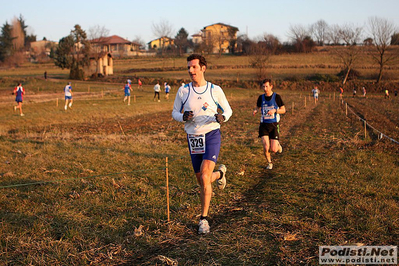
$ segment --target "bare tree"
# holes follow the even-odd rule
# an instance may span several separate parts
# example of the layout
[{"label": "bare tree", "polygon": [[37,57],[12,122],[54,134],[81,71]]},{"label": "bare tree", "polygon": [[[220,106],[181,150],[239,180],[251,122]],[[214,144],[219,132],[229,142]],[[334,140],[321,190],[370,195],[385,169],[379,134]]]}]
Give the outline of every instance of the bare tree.
[{"label": "bare tree", "polygon": [[214,43],[217,47],[218,49],[218,53],[219,57],[220,57],[223,51],[223,46],[225,42],[228,42],[228,37],[226,33],[227,32],[218,31],[220,32],[213,32],[213,39]]},{"label": "bare tree", "polygon": [[327,22],[321,19],[322,20],[319,20],[315,23],[311,25],[310,30],[311,31],[314,38],[318,44],[319,46],[323,46],[325,43],[327,36],[329,26],[328,26]]},{"label": "bare tree", "polygon": [[238,28],[234,27],[229,27],[228,29],[229,47],[229,52],[234,55],[237,44],[237,36]]},{"label": "bare tree", "polygon": [[281,43],[278,38],[279,37],[273,36],[275,35],[265,33],[263,36],[263,40],[262,40],[265,44],[270,54],[278,54],[279,50],[281,47]]},{"label": "bare tree", "polygon": [[249,62],[252,67],[256,69],[256,77],[259,82],[267,76],[267,66],[270,61],[270,51],[267,46],[268,45],[264,42],[259,42],[253,45],[252,44],[250,53]]},{"label": "bare tree", "polygon": [[363,52],[363,46],[356,46],[361,39],[362,29],[361,27],[357,27],[351,24],[346,24],[341,27],[335,29],[337,30],[336,34],[338,39],[342,40],[345,45],[332,50],[336,57],[340,60],[343,65],[343,69],[345,70],[345,74],[343,79],[342,84],[345,84],[353,67],[358,59]]},{"label": "bare tree", "polygon": [[11,53],[7,60],[8,64],[18,66],[24,62],[25,61],[25,57],[23,53],[23,51],[25,40],[25,35],[20,21],[15,17],[14,18],[10,27],[10,33],[11,37],[10,39],[12,44],[11,49]]},{"label": "bare tree", "polygon": [[374,52],[370,52],[370,54],[373,59],[379,66],[379,72],[376,83],[378,83],[381,81],[384,68],[390,64],[398,64],[398,55],[397,50],[391,49],[391,38],[395,32],[395,28],[394,24],[386,19],[377,17],[370,17],[368,21],[368,28],[373,40],[374,45],[369,47],[373,48]]},{"label": "bare tree", "polygon": [[91,51],[96,58],[103,52],[103,48],[104,42],[106,37],[108,37],[110,31],[103,26],[96,25],[90,28],[89,28],[87,36],[88,36],[88,40],[92,43]]},{"label": "bare tree", "polygon": [[298,25],[300,24],[296,25],[290,25],[289,30],[288,37],[293,41],[302,41],[306,38],[305,37],[309,35],[309,30],[307,29],[302,25]]},{"label": "bare tree", "polygon": [[162,37],[167,36],[165,37],[170,37],[172,36],[174,31],[173,26],[170,22],[165,19],[162,19],[161,21],[156,24],[157,23],[153,23],[152,25],[152,29],[153,33],[156,37]]},{"label": "bare tree", "polygon": [[[172,24],[170,24],[170,22],[165,19],[161,19],[160,22],[152,24],[152,31],[155,37],[156,36],[157,38],[161,38],[165,37],[170,38],[173,34],[174,30]],[[161,39],[161,46],[160,48],[162,53],[164,52],[165,48],[165,44]]]},{"label": "bare tree", "polygon": [[333,24],[335,25],[330,26],[326,34],[326,39],[330,44],[335,45],[339,45],[341,40],[339,32],[341,28],[338,24]]},{"label": "bare tree", "polygon": [[13,48],[15,52],[19,52],[24,46],[25,39],[25,35],[20,22],[15,16],[13,20],[12,19],[12,24],[11,33],[13,38],[12,43],[13,41]]},{"label": "bare tree", "polygon": [[108,36],[110,31],[108,30],[110,29],[106,29],[105,26],[96,25],[94,26],[89,28],[88,31],[88,40],[102,39],[103,38]]},{"label": "bare tree", "polygon": [[102,57],[103,53],[107,51],[107,49],[104,49],[105,41],[108,36],[110,31],[109,30],[105,28],[105,26],[96,25],[94,26],[89,28],[88,33],[88,39],[91,44],[91,52],[90,50],[91,57],[93,57],[96,62],[97,66],[96,67],[96,77],[98,74],[99,69],[98,66],[100,62],[100,58]]},{"label": "bare tree", "polygon": [[[306,29],[304,26],[300,25],[290,25],[288,37],[289,36],[296,48],[299,52],[306,52],[310,51],[308,46],[312,46],[315,44],[314,43],[310,36],[310,30]],[[312,47],[309,48],[312,49]]]},{"label": "bare tree", "polygon": [[140,48],[145,48],[145,43],[144,41],[140,36],[136,35],[134,39],[131,41],[138,44],[140,44]]}]

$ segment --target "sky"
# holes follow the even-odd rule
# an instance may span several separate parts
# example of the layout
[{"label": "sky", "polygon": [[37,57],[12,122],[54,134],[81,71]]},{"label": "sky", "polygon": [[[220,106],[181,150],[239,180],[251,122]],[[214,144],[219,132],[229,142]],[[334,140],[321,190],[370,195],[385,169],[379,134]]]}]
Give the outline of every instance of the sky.
[{"label": "sky", "polygon": [[174,29],[173,38],[182,27],[191,35],[197,33],[206,26],[220,22],[234,26],[239,29],[238,34],[247,34],[249,38],[254,39],[261,37],[266,33],[275,35],[282,42],[288,40],[290,26],[299,25],[306,27],[322,19],[329,25],[337,24],[342,25],[348,23],[358,26],[366,26],[368,18],[375,16],[386,19],[399,28],[399,0],[237,0],[198,0],[194,1],[170,0],[152,0],[148,1],[126,0],[33,0],[0,0],[0,24],[11,23],[13,18],[22,15],[28,28],[28,33],[36,35],[38,40],[45,38],[52,41],[58,41],[69,34],[77,23],[87,32],[91,28],[98,26],[103,27],[109,30],[110,35],[117,35],[131,41],[139,38],[146,43],[158,37],[152,32],[153,25],[159,24],[163,21],[167,21]]}]

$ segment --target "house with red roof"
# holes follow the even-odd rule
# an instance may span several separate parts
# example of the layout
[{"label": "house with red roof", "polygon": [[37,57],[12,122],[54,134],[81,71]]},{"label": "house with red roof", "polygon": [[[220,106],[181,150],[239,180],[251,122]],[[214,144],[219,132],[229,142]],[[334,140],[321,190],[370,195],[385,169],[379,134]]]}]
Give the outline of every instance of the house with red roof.
[{"label": "house with red roof", "polygon": [[90,41],[92,45],[92,51],[98,53],[102,52],[106,52],[110,53],[114,57],[124,57],[135,56],[140,55],[140,43],[132,42],[121,37],[116,35],[113,35],[108,37],[101,37]]}]

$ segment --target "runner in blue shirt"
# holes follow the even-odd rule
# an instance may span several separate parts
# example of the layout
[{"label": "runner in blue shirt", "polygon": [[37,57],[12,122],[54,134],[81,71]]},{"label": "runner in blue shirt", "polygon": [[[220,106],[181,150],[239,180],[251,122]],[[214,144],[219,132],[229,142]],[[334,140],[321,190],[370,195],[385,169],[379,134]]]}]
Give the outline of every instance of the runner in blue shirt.
[{"label": "runner in blue shirt", "polygon": [[168,100],[169,98],[170,88],[169,84],[165,82],[164,86],[165,92],[165,99]]},{"label": "runner in blue shirt", "polygon": [[284,114],[286,111],[284,104],[280,96],[272,91],[273,87],[271,79],[266,79],[262,81],[261,86],[265,93],[259,96],[256,106],[253,112],[253,116],[257,113],[260,108],[261,112],[261,122],[259,128],[259,136],[262,140],[263,147],[265,156],[267,161],[266,169],[272,169],[273,165],[271,161],[271,156],[270,151],[282,153],[282,147],[279,141],[279,126],[280,114]]},{"label": "runner in blue shirt", "polygon": [[130,85],[129,81],[128,79],[124,87],[125,96],[124,99],[124,103],[127,99],[128,101],[128,105],[130,105],[131,88],[131,83]]},{"label": "runner in blue shirt", "polygon": [[16,96],[16,101],[18,105],[13,107],[15,112],[17,108],[18,109],[20,110],[20,116],[24,116],[23,111],[22,113],[22,108],[23,96],[25,93],[25,92],[24,88],[23,88],[21,83],[18,83],[17,87],[14,88],[13,94],[17,95]]}]

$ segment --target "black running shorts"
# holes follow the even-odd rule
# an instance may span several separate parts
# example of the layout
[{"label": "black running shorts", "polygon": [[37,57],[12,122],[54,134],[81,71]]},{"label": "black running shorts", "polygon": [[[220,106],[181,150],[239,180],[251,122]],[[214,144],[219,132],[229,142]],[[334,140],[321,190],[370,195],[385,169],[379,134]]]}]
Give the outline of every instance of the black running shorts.
[{"label": "black running shorts", "polygon": [[279,125],[276,121],[275,123],[260,123],[259,130],[259,137],[268,136],[269,136],[269,139],[274,139],[278,140],[279,138]]}]

